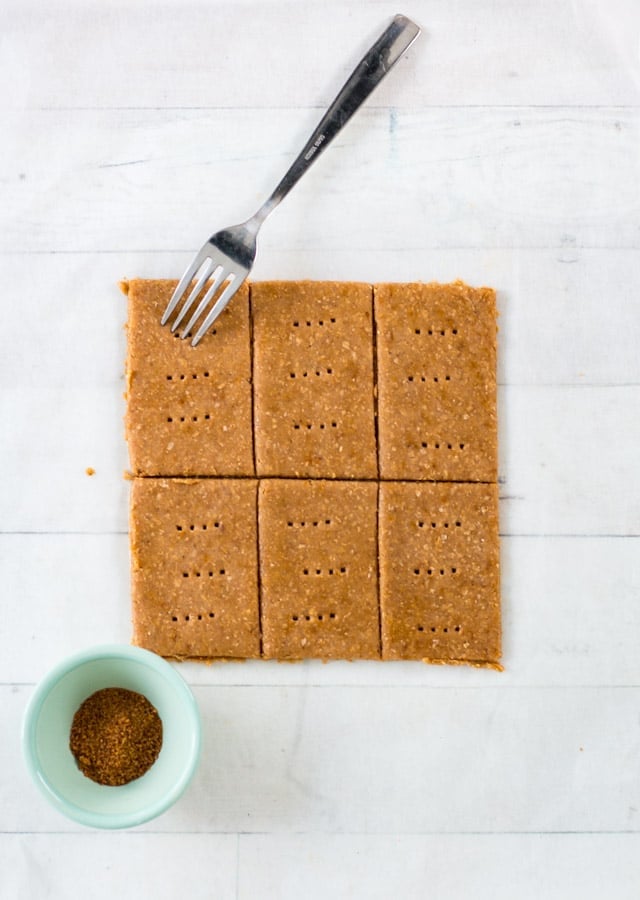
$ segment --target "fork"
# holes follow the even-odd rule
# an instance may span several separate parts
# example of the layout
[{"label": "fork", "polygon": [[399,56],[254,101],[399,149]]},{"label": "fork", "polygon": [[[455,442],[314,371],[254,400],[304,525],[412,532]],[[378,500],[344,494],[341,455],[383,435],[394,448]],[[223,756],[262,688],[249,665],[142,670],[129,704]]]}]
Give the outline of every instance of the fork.
[{"label": "fork", "polygon": [[[206,312],[204,319],[193,337],[192,346],[197,345],[247,278],[255,260],[257,236],[263,222],[340,131],[420,33],[420,28],[404,15],[396,15],[390,24],[366,53],[327,111],[304,147],[272,194],[254,216],[243,223],[226,228],[213,234],[195,256],[180,280],[162,316],[161,324],[166,325],[195,278],[195,283],[172,323],[171,330],[176,331],[193,306],[209,279],[211,283],[180,334],[181,339],[188,337],[197,321]],[[224,289],[208,311],[206,311],[223,285]]]}]

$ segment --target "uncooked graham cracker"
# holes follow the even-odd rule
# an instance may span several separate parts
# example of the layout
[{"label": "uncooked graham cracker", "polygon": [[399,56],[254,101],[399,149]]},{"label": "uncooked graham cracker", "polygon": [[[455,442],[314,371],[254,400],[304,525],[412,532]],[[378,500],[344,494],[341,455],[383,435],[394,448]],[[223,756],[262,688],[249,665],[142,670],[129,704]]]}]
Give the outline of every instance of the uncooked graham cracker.
[{"label": "uncooked graham cracker", "polygon": [[[431,481],[495,482],[495,300],[493,291],[461,285],[377,285],[376,294],[378,379],[374,383],[371,284],[273,283],[251,285],[254,314],[255,437],[259,475],[296,476],[259,482],[262,587],[258,586],[256,483],[253,479],[133,479],[131,520],[135,641],[167,657],[243,658],[260,655],[260,627],[264,637],[263,656],[283,659],[380,657],[379,610],[382,614],[383,658],[499,666],[500,634],[496,484],[426,484]],[[253,475],[250,388],[251,333],[247,295],[241,292],[197,349],[157,324],[176,282],[130,282],[128,437],[134,474]],[[186,408],[200,401],[199,387],[219,405],[211,442],[195,426],[213,421],[194,412],[188,424]],[[174,418],[163,403],[184,405],[177,446],[163,429],[162,415]],[[379,462],[381,479],[407,479],[379,484],[355,480],[377,478],[373,399],[379,388]],[[342,441],[325,440],[328,425],[337,436],[339,417],[346,422]],[[300,418],[287,433],[281,417],[293,408]],[[199,350],[204,370],[188,369]],[[184,543],[171,543],[172,525],[176,536],[189,533]],[[233,564],[216,563],[218,547]],[[301,476],[346,480],[302,482]],[[175,345],[175,368],[165,368]],[[205,390],[218,379],[220,395]],[[215,543],[216,529],[228,542]],[[330,357],[340,360],[340,376]],[[168,443],[158,449],[158,435]]]},{"label": "uncooked graham cracker", "polygon": [[160,318],[175,288],[176,281],[135,279],[122,285],[128,295],[127,435],[132,473],[138,475],[190,476],[254,474],[251,423],[251,390],[250,335],[247,286],[242,287],[205,339],[195,347],[160,325]]},{"label": "uncooked graham cracker", "polygon": [[259,483],[259,519],[263,653],[266,658],[293,659],[308,657],[331,659],[380,658],[377,587],[376,507],[378,486],[373,482],[278,480],[267,480]]},{"label": "uncooked graham cracker", "polygon": [[212,479],[192,480],[135,478],[132,482],[130,518],[134,643],[168,657],[246,658],[260,656],[260,638],[257,557],[257,482],[252,479]]},{"label": "uncooked graham cracker", "polygon": [[338,478],[376,478],[377,472],[374,415],[373,343],[372,326],[372,288],[367,283],[303,282],[257,282],[251,286],[251,303],[254,322],[254,404],[256,465],[258,476],[274,476]]},{"label": "uncooked graham cracker", "polygon": [[497,479],[496,354],[496,321],[495,292],[488,288],[472,288],[460,282],[450,284],[378,284],[374,289],[377,336],[380,476],[384,479],[421,479],[435,481],[491,482]]},{"label": "uncooked graham cracker", "polygon": [[498,497],[496,484],[440,484],[388,482],[380,485],[379,517],[380,593],[383,658],[388,659],[420,659],[444,662],[467,662],[497,666],[501,654],[499,584]]}]

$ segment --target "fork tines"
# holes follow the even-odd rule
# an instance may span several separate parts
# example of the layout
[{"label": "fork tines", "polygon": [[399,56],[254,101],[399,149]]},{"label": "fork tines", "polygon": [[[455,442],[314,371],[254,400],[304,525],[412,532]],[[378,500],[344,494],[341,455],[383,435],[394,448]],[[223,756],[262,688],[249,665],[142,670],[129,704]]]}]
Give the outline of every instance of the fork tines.
[{"label": "fork tines", "polygon": [[243,282],[214,258],[211,246],[205,246],[194,258],[180,280],[162,316],[161,324],[165,325],[184,298],[183,303],[171,325],[172,333],[177,330],[204,290],[205,291],[180,334],[182,340],[191,335],[192,329],[207,309],[222,286],[226,285],[194,335],[192,342],[194,347],[199,342]]}]

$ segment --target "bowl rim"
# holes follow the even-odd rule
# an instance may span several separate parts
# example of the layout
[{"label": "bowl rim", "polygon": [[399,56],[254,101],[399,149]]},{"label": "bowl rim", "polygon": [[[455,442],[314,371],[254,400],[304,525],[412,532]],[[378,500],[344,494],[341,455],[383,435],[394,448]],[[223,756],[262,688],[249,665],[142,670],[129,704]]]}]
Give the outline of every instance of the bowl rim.
[{"label": "bowl rim", "polygon": [[[32,779],[51,804],[70,819],[91,827],[106,829],[128,828],[144,823],[160,815],[176,802],[186,789],[195,773],[201,753],[202,733],[200,712],[194,696],[187,682],[165,659],[150,651],[130,645],[104,644],[92,647],[68,656],[52,668],[38,683],[26,706],[22,721],[22,749],[25,762]],[[134,661],[154,670],[182,694],[192,725],[191,751],[180,778],[160,799],[129,813],[101,813],[86,810],[71,802],[50,783],[43,773],[36,747],[36,728],[42,708],[48,696],[58,682],[67,674],[83,665],[97,660],[120,658],[127,661]]]}]

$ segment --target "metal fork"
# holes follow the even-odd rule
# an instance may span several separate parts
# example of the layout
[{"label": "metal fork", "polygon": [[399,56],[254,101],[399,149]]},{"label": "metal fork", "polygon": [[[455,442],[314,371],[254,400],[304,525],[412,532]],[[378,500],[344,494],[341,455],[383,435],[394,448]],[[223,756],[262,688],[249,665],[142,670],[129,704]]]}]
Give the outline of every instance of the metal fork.
[{"label": "metal fork", "polygon": [[197,345],[246,279],[255,260],[257,235],[264,221],[335,137],[420,33],[420,28],[405,16],[397,15],[362,59],[329,108],[302,150],[272,194],[255,215],[243,223],[219,231],[212,235],[195,256],[180,280],[162,316],[161,325],[166,324],[195,278],[195,283],[170,327],[174,332],[190,311],[209,279],[211,283],[179,336],[183,339],[190,335],[192,328],[209,307],[220,288],[225,285],[223,291],[213,304],[193,337],[192,344]]}]

